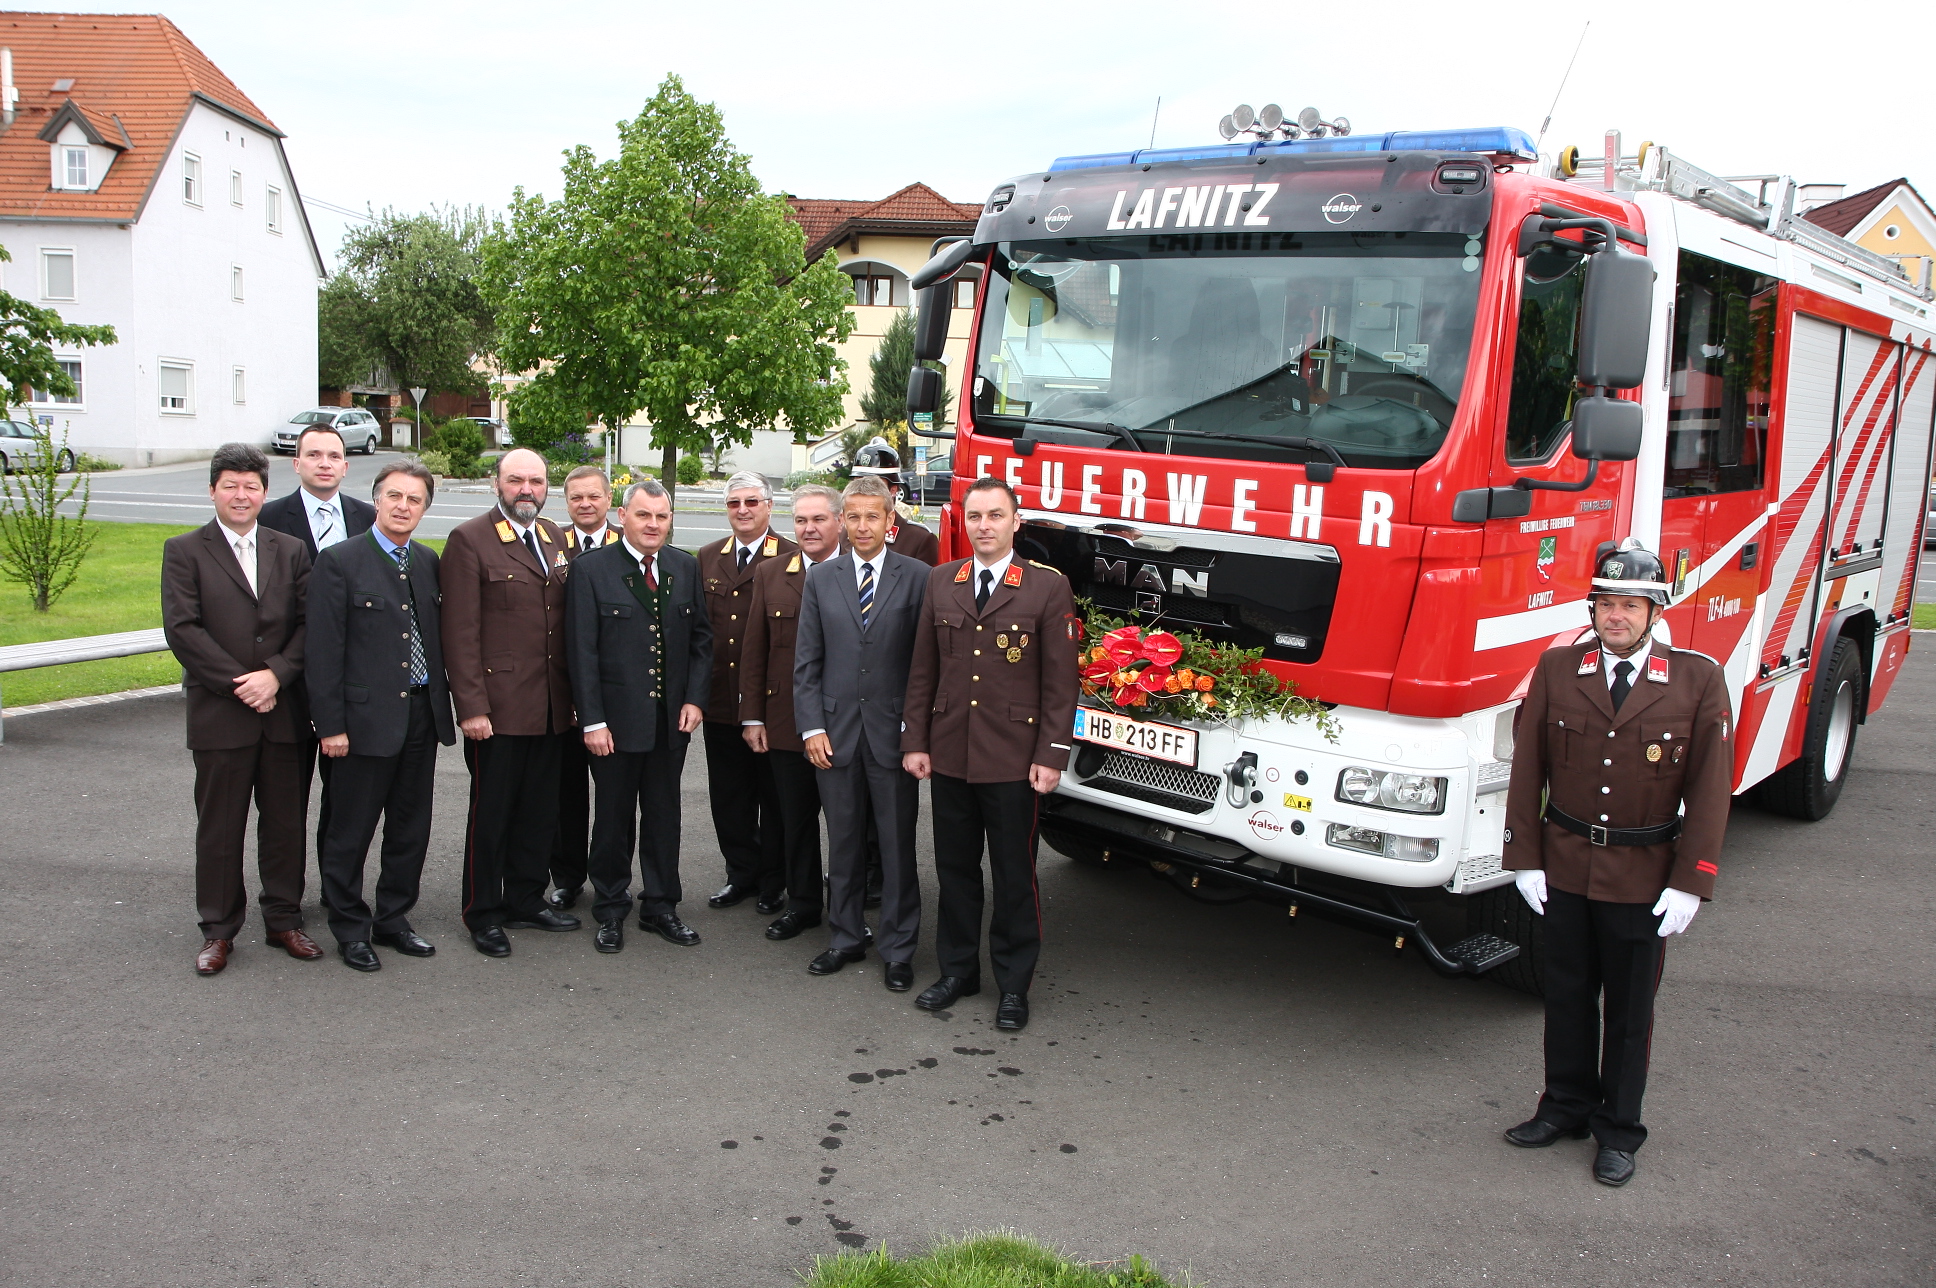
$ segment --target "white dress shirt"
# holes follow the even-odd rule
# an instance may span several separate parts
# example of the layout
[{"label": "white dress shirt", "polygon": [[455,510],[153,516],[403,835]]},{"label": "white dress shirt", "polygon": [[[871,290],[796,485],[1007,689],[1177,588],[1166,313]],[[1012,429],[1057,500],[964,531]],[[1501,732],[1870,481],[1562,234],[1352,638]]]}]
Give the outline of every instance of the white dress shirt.
[{"label": "white dress shirt", "polygon": [[308,517],[311,533],[319,552],[347,538],[343,501],[334,496],[326,500],[316,497],[305,488],[298,489]]},{"label": "white dress shirt", "polygon": [[609,525],[602,525],[593,529],[576,528],[580,549],[597,548],[602,547],[606,539],[605,533],[610,530]]},{"label": "white dress shirt", "polygon": [[990,586],[990,595],[992,599],[993,589],[1001,585],[1014,556],[1012,546],[1010,551],[994,564],[983,565],[977,555],[970,561],[972,569],[970,583],[971,595],[979,596],[982,583],[982,575],[984,571],[991,572],[993,576]]},{"label": "white dress shirt", "polygon": [[[622,539],[622,543],[636,565],[640,566],[642,573],[649,562],[650,568],[650,579],[655,583],[659,582],[658,561],[658,554],[646,555],[633,546],[629,539]],[[608,728],[606,721],[583,726],[582,733],[588,733]],[[672,723],[676,726],[677,722],[675,718]]]},{"label": "white dress shirt", "polygon": [[224,524],[222,529],[246,578],[252,595],[259,596],[258,579],[258,557],[257,546],[258,526],[253,524],[246,533],[238,534]]},{"label": "white dress shirt", "polygon": [[1620,658],[1602,645],[1601,652],[1603,678],[1610,692],[1618,677],[1615,673],[1615,669],[1619,662],[1626,661],[1632,664],[1633,670],[1629,677],[1630,684],[1641,678],[1645,660],[1649,654],[1652,639],[1627,658]]},{"label": "white dress shirt", "polygon": [[880,586],[887,547],[883,547],[871,560],[862,560],[856,553],[853,558],[855,583],[858,590],[863,577],[863,569],[871,568],[873,572],[873,580],[877,593]]},{"label": "white dress shirt", "polygon": [[735,540],[733,556],[736,566],[739,562],[740,551],[746,552],[749,566],[752,559],[758,557],[765,540],[776,535],[770,530],[766,533],[756,538],[750,543],[743,543]]}]

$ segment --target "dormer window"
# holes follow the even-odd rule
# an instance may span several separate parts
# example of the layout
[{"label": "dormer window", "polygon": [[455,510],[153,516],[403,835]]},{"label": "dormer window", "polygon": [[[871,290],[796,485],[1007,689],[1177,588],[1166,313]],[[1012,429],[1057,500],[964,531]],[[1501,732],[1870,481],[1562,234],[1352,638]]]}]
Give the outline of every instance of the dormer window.
[{"label": "dormer window", "polygon": [[57,191],[90,192],[98,190],[118,154],[125,147],[125,135],[114,138],[105,135],[73,101],[69,99],[53,116],[38,136],[49,145],[50,186]]},{"label": "dormer window", "polygon": [[64,169],[64,186],[71,189],[87,190],[90,186],[89,179],[88,149],[84,146],[79,147],[67,146],[62,148]]}]

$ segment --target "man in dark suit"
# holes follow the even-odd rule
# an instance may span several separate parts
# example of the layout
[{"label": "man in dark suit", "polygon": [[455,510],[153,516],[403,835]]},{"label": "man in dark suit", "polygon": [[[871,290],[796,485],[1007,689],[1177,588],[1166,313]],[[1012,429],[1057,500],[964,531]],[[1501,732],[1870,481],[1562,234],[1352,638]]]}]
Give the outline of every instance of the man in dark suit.
[{"label": "man in dark suit", "polygon": [[911,961],[918,939],[920,907],[914,848],[918,805],[917,782],[901,768],[902,713],[909,664],[925,591],[926,566],[885,548],[892,499],[877,477],[854,478],[843,494],[843,524],[850,549],[807,574],[800,611],[794,673],[795,716],[807,758],[814,765],[829,832],[829,914],[832,944],[807,967],[814,975],[830,974],[863,957],[868,939],[863,913],[867,812],[876,819],[882,847],[883,885],[878,940],[889,990],[904,991],[913,983]]},{"label": "man in dark suit", "polygon": [[300,960],[319,959],[324,953],[302,931],[301,905],[306,867],[305,828],[309,726],[300,679],[304,661],[306,588],[311,564],[302,544],[257,522],[267,488],[268,458],[255,446],[233,442],[217,449],[210,462],[210,493],[217,517],[199,530],[169,539],[164,546],[161,587],[165,638],[184,669],[188,744],[196,767],[196,894],[204,942],[195,962],[198,973],[211,976],[225,968],[246,913],[243,848],[251,798],[256,802],[260,903],[267,939]]},{"label": "man in dark suit", "polygon": [[627,488],[621,510],[624,539],[583,556],[573,568],[568,607],[571,677],[596,791],[590,867],[599,952],[621,951],[635,846],[640,874],[639,925],[682,947],[697,945],[700,937],[678,918],[680,817],[679,781],[691,732],[702,723],[710,680],[712,638],[695,558],[666,544],[673,522],[670,496],[658,482],[646,479]]},{"label": "man in dark suit", "polygon": [[570,568],[557,527],[538,516],[548,493],[546,461],[534,451],[515,448],[497,461],[497,506],[457,527],[447,540],[441,565],[443,658],[473,780],[465,849],[462,913],[476,948],[487,955],[503,957],[512,951],[504,929],[577,930],[579,919],[546,905],[544,895],[558,812],[560,742],[575,723],[564,643],[565,581]]},{"label": "man in dark suit", "polygon": [[[433,476],[416,460],[406,459],[382,467],[373,487],[378,519],[368,534],[325,548],[311,574],[308,599],[307,688],[312,718],[340,795],[318,860],[325,906],[345,964],[362,972],[381,969],[372,941],[409,956],[428,957],[436,950],[413,930],[407,916],[416,902],[431,829],[437,745],[455,743],[455,734],[441,658],[438,558],[427,546],[410,541],[434,494]],[[374,913],[362,895],[364,863],[380,817],[384,834]]]},{"label": "man in dark suit", "polygon": [[[589,762],[579,730],[574,727],[561,739],[559,823],[550,858],[552,891],[546,898],[551,907],[565,911],[575,906],[587,877],[590,809]],[[575,468],[565,477],[564,488],[566,511],[572,523],[563,532],[566,557],[573,561],[589,551],[620,540],[622,532],[608,517],[613,504],[609,480],[600,468],[588,465]]]},{"label": "man in dark suit", "polygon": [[883,438],[878,436],[859,450],[851,471],[853,478],[868,475],[878,478],[888,488],[892,504],[888,529],[884,539],[888,548],[933,567],[939,562],[939,540],[932,531],[902,513],[900,507],[904,484],[899,453]]},{"label": "man in dark suit", "polygon": [[821,924],[823,899],[820,811],[815,768],[806,760],[795,721],[793,675],[799,611],[808,570],[839,555],[841,497],[834,488],[809,484],[793,492],[792,519],[799,550],[789,558],[767,560],[756,573],[742,650],[740,720],[748,747],[768,757],[777,790],[786,875],[787,909],[765,929],[767,938],[780,942]]},{"label": "man in dark suit", "polygon": [[782,910],[785,896],[784,846],[777,791],[767,756],[754,751],[741,736],[739,717],[741,652],[750,614],[754,575],[769,560],[792,557],[797,548],[771,531],[772,493],[763,475],[740,472],[727,481],[725,503],[731,534],[696,551],[713,635],[713,673],[704,729],[711,813],[726,872],[726,884],[707,901],[712,908],[727,908],[757,895],[757,910],[766,915]]},{"label": "man in dark suit", "polygon": [[927,577],[927,600],[908,685],[904,765],[914,777],[930,779],[939,898],[936,943],[942,977],[916,1000],[925,1009],[940,1010],[979,990],[984,843],[994,903],[989,926],[989,956],[1000,992],[996,1028],[1020,1031],[1029,1021],[1028,993],[1040,946],[1040,914],[1035,872],[1039,797],[1054,790],[1068,761],[1079,684],[1078,661],[1082,631],[1067,578],[1053,568],[1015,557],[1014,541],[1021,523],[1015,494],[1004,482],[985,477],[969,488],[961,508],[963,528],[975,552],[972,558],[937,567]]},{"label": "man in dark suit", "polygon": [[[292,465],[299,481],[297,490],[263,504],[258,518],[262,526],[297,538],[304,544],[312,566],[320,551],[371,529],[375,512],[370,504],[339,491],[348,470],[345,447],[338,431],[329,425],[312,425],[299,434]],[[314,766],[321,786],[316,822],[316,844],[319,861],[331,810],[330,776],[333,764],[328,757],[317,759]],[[303,773],[306,792],[312,766],[305,765]],[[314,760],[315,741],[306,739],[305,745]]]}]

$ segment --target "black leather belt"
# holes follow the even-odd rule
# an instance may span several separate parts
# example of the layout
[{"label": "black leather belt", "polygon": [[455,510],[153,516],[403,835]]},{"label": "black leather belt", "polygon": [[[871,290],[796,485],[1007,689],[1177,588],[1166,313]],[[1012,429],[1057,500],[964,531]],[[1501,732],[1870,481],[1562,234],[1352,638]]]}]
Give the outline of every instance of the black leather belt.
[{"label": "black leather belt", "polygon": [[407,693],[412,696],[420,696],[427,695],[429,687],[426,683],[422,685],[413,685],[408,687]]},{"label": "black leather belt", "polygon": [[1670,823],[1646,828],[1614,828],[1582,821],[1571,816],[1549,802],[1545,810],[1544,819],[1574,834],[1587,839],[1596,846],[1649,846],[1673,840],[1680,836],[1683,821],[1678,817]]}]

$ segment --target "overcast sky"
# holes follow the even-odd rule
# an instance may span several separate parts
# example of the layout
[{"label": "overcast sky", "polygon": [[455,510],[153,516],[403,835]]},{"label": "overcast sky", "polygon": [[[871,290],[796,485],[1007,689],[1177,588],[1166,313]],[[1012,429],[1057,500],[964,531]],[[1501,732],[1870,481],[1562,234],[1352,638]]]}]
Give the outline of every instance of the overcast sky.
[{"label": "overcast sky", "polygon": [[[418,0],[338,0],[323,6],[177,0],[163,10],[282,128],[304,196],[355,209],[470,203],[501,209],[515,186],[556,195],[561,150],[583,143],[608,156],[617,119],[632,117],[669,72],[722,109],[729,133],[766,187],[805,196],[874,199],[918,179],[956,200],[980,201],[1001,177],[1046,166],[1055,156],[1147,146],[1158,95],[1157,145],[1215,142],[1217,119],[1239,101],[1348,116],[1359,132],[1511,124],[1537,134],[1591,7],[1474,0],[1464,4],[1031,3],[990,6],[568,0],[429,5]],[[1928,83],[1922,58],[1890,55],[1928,35],[1832,21],[1827,8],[1630,0],[1595,17],[1544,144],[1597,153],[1606,128],[1623,129],[1628,148],[1651,138],[1717,174],[1788,172],[1804,182],[1847,182],[1852,190],[1904,174],[1932,193],[1936,150],[1912,91]],[[340,241],[344,220],[310,208],[326,257]]]}]

